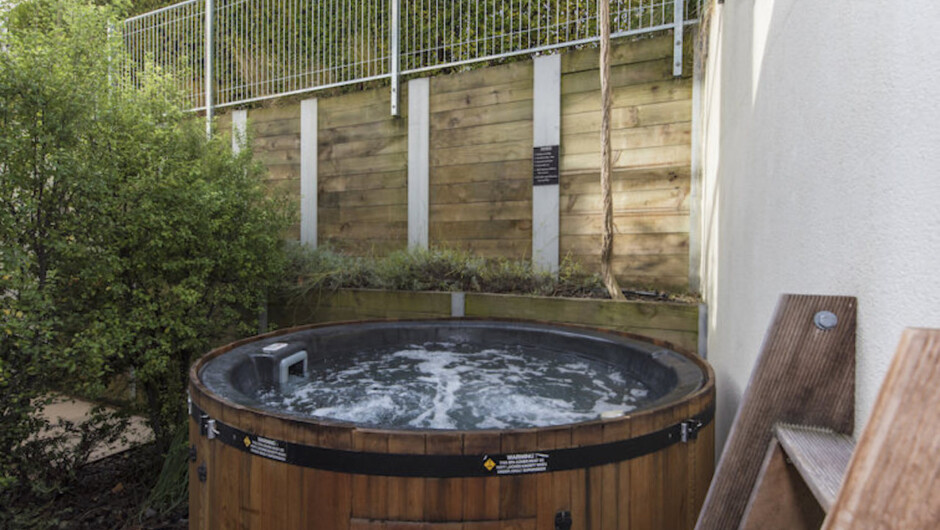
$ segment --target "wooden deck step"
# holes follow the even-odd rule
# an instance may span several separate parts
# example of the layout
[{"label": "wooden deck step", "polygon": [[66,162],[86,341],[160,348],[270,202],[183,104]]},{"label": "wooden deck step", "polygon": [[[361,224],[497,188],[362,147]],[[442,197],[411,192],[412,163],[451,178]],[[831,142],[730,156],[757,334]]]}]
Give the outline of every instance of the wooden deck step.
[{"label": "wooden deck step", "polygon": [[847,435],[836,433],[829,429],[803,425],[777,424],[775,430],[777,440],[823,509],[829,513],[839,491],[855,445],[853,439]]}]

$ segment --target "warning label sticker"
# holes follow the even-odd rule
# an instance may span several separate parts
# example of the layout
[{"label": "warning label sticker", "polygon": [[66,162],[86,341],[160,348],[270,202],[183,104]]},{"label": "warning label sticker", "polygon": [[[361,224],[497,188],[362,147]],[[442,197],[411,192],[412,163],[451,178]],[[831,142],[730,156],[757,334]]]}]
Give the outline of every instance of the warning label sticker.
[{"label": "warning label sticker", "polygon": [[485,456],[483,465],[486,470],[498,475],[506,475],[530,473],[536,473],[548,471],[549,459],[549,455],[541,453],[522,453],[497,456]]},{"label": "warning label sticker", "polygon": [[263,457],[280,461],[286,461],[286,451],[284,446],[284,442],[281,442],[261,437],[257,437],[252,440],[246,436],[244,442],[250,453]]}]

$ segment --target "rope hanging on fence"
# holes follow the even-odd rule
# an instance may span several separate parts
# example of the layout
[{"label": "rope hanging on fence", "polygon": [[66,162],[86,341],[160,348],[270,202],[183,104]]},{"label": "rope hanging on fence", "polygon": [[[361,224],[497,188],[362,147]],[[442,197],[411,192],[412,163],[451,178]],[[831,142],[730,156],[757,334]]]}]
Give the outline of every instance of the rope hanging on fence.
[{"label": "rope hanging on fence", "polygon": [[602,196],[603,231],[601,245],[601,265],[603,281],[612,299],[621,300],[625,298],[613,273],[611,264],[613,243],[612,200],[611,183],[610,179],[611,167],[610,126],[611,102],[611,92],[609,83],[610,71],[610,25],[609,0],[600,0],[598,22],[600,29],[600,66],[601,108],[601,129],[600,133],[601,161],[600,175]]}]

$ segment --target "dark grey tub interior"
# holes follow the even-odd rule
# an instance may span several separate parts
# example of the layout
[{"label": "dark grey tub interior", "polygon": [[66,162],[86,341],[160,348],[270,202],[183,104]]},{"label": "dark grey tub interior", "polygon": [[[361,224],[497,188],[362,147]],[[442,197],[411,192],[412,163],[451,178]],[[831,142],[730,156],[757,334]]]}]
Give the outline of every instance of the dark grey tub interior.
[{"label": "dark grey tub interior", "polygon": [[652,408],[677,401],[702,387],[706,377],[699,366],[679,353],[648,343],[609,333],[565,326],[513,321],[429,320],[425,321],[365,322],[323,326],[262,339],[240,346],[207,362],[200,371],[199,378],[210,391],[241,405],[284,414],[284,412],[264,405],[258,399],[259,394],[277,385],[284,373],[298,374],[307,369],[316,370],[317,361],[330,356],[340,356],[363,350],[432,342],[467,342],[490,346],[525,345],[536,348],[546,355],[565,352],[608,363],[628,371],[648,386],[651,400],[639,410]]}]

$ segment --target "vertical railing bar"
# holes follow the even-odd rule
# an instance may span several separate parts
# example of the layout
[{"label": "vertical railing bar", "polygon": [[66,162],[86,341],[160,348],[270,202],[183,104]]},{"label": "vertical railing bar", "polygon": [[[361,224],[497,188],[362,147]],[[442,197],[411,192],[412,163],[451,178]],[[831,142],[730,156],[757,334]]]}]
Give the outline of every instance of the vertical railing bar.
[{"label": "vertical railing bar", "polygon": [[400,34],[399,5],[399,0],[391,0],[391,6],[390,65],[391,87],[391,115],[396,117],[400,115],[399,104],[399,38]]},{"label": "vertical railing bar", "polygon": [[212,120],[213,104],[212,91],[213,87],[212,70],[213,37],[212,33],[213,5],[213,0],[205,0],[205,78],[205,96],[206,118],[206,136],[211,138],[212,132]]},{"label": "vertical railing bar", "polygon": [[683,55],[684,11],[683,0],[674,0],[674,54],[673,75],[676,77],[681,77],[683,72]]}]

